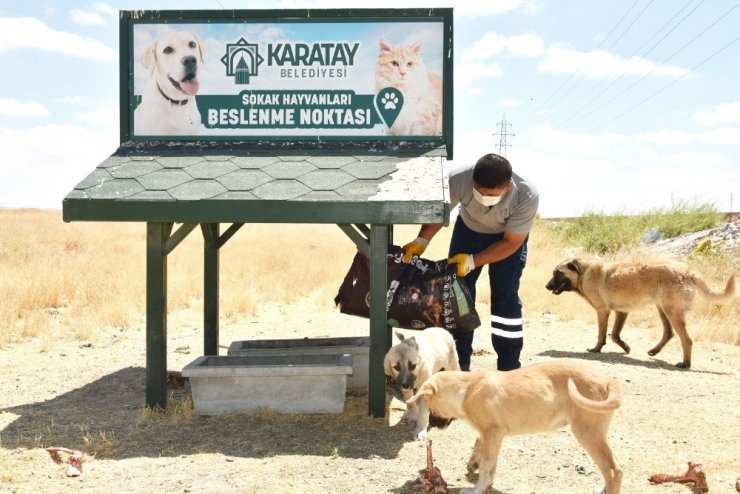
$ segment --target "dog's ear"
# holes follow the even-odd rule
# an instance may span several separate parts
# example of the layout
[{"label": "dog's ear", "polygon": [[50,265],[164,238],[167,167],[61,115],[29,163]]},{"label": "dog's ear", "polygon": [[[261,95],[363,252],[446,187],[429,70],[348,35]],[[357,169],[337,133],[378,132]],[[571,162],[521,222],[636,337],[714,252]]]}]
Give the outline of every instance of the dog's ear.
[{"label": "dog's ear", "polygon": [[143,53],[140,58],[140,62],[143,67],[148,70],[151,76],[154,72],[156,64],[156,56],[155,52],[156,48],[156,42],[154,42]]},{"label": "dog's ear", "polygon": [[407,404],[414,403],[418,400],[423,397],[429,396],[433,396],[436,392],[436,388],[435,384],[429,381],[425,381],[422,385],[418,390],[415,395],[410,398],[410,399],[406,401]]},{"label": "dog's ear", "polygon": [[403,342],[405,338],[405,336],[401,333],[397,331],[395,332],[394,332],[396,336],[399,340],[399,341]]},{"label": "dog's ear", "polygon": [[386,376],[393,377],[391,360],[388,355],[387,353],[384,359],[384,372]]},{"label": "dog's ear", "polygon": [[406,345],[410,347],[418,350],[418,344],[416,339],[414,335],[412,337],[405,339],[404,342]]},{"label": "dog's ear", "polygon": [[580,263],[577,259],[574,259],[567,263],[566,267],[571,270],[575,271],[578,275],[582,274],[582,267]]},{"label": "dog's ear", "polygon": [[203,63],[205,62],[205,47],[202,41],[197,35],[193,34],[193,36],[198,47],[200,59],[200,62]]}]

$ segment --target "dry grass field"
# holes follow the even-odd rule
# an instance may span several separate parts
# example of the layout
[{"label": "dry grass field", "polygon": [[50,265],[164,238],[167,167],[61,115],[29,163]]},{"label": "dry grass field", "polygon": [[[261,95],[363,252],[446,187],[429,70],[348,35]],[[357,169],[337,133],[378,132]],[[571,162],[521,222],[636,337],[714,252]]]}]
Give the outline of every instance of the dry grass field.
[{"label": "dry grass field", "polygon": [[[0,347],[30,338],[48,341],[60,338],[83,340],[95,337],[102,330],[123,330],[141,324],[145,311],[145,225],[141,223],[63,223],[60,211],[18,210],[0,209],[0,225],[5,234],[0,240]],[[255,316],[266,302],[288,304],[307,299],[319,309],[333,310],[333,299],[355,252],[355,246],[336,225],[255,225],[245,225],[224,247],[221,254],[221,316],[229,320]],[[521,294],[528,314],[557,313],[561,320],[583,319],[595,321],[594,311],[576,296],[553,297],[543,289],[556,263],[577,250],[560,244],[549,230],[547,222],[541,221],[530,238],[528,264],[522,282]],[[202,236],[197,228],[168,258],[169,311],[202,310]],[[692,314],[692,334],[695,339],[740,344],[737,308],[700,304]],[[698,260],[693,263],[717,287],[722,286],[733,264]],[[451,228],[445,228],[437,235],[425,255],[428,259],[446,258]],[[653,309],[630,315],[630,323],[652,327],[659,325]],[[402,244],[416,237],[417,226],[403,225],[394,229],[395,243]],[[482,280],[478,288],[480,313],[487,314],[488,285]]]},{"label": "dry grass field", "polygon": [[[60,211],[0,210],[0,374],[0,492],[202,492],[411,493],[409,483],[425,465],[423,444],[411,441],[411,428],[399,420],[404,405],[390,397],[387,418],[368,418],[365,393],[351,393],[341,415],[236,414],[210,418],[194,415],[187,389],[174,390],[165,413],[144,408],[145,225],[137,223],[62,223]],[[582,358],[624,382],[625,403],[615,418],[609,439],[625,470],[624,493],[692,493],[691,486],[676,484],[652,486],[645,479],[652,473],[681,473],[689,460],[704,464],[712,492],[734,492],[740,469],[736,450],[740,439],[740,303],[721,306],[700,302],[687,319],[694,344],[694,365],[690,371],[679,371],[672,365],[680,359],[680,345],[674,340],[655,359],[645,354],[659,338],[660,324],[654,308],[631,313],[622,336],[633,348],[628,356],[610,342],[599,356],[584,351],[596,341],[595,313],[575,294],[552,295],[543,288],[555,265],[575,249],[559,242],[549,222],[540,221],[531,236],[529,261],[522,281],[525,321],[524,363],[556,358]],[[236,339],[366,335],[367,320],[340,314],[332,301],[355,252],[354,244],[334,225],[245,225],[221,250],[221,346]],[[591,492],[602,482],[591,461],[566,430],[550,434],[516,437],[506,441],[492,493]],[[197,228],[169,257],[168,369],[179,370],[202,352],[202,238]],[[463,469],[475,436],[466,424],[456,423],[444,431],[433,430],[435,461],[454,493],[472,484]],[[82,476],[66,479],[63,465],[55,464],[43,448],[51,445],[81,450],[86,457]],[[728,259],[691,259],[714,287],[722,286],[738,257]],[[495,359],[485,327],[476,330],[474,368],[495,368]],[[444,258],[451,228],[443,229],[424,255],[431,259]],[[395,228],[396,244],[415,238],[417,227],[401,226]],[[488,293],[487,282],[478,286],[478,310],[485,321]]]}]

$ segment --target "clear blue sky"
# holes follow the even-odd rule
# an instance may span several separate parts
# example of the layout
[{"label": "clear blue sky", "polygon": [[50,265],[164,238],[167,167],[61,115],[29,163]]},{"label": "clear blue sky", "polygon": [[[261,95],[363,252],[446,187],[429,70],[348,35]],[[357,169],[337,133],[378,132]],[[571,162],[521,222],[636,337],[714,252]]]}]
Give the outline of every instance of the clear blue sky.
[{"label": "clear blue sky", "polygon": [[[712,202],[720,211],[740,211],[740,30],[740,2],[729,0],[490,0],[486,2],[423,2],[375,0],[371,7],[454,7],[455,108],[454,123],[455,157],[451,167],[472,162],[486,152],[500,152],[501,133],[507,134],[505,152],[517,172],[530,178],[540,190],[542,217],[574,216],[586,212],[637,213],[658,207],[669,208],[676,204]],[[118,10],[148,9],[321,8],[369,7],[367,1],[308,1],[166,0],[89,2],[0,0],[0,207],[60,208],[63,197],[118,145]]]}]

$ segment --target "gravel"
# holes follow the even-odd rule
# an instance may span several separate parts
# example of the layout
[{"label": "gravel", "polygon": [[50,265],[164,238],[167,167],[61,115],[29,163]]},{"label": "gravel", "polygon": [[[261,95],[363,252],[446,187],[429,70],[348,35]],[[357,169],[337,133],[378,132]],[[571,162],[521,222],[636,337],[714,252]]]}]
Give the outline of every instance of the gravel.
[{"label": "gravel", "polygon": [[718,227],[691,233],[672,238],[659,239],[652,242],[648,241],[655,236],[646,234],[644,244],[649,246],[651,251],[662,254],[668,254],[681,257],[687,256],[695,252],[716,251],[740,251],[740,216],[736,216]]}]

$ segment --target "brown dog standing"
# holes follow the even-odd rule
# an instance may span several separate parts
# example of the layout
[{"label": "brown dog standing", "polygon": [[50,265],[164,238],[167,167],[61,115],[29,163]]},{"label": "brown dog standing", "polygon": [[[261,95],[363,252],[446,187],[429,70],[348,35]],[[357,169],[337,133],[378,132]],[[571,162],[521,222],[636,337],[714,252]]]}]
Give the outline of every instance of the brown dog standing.
[{"label": "brown dog standing", "polygon": [[461,494],[482,494],[492,483],[503,438],[509,435],[526,434],[553,431],[570,424],[572,433],[598,466],[604,478],[606,494],[620,494],[622,472],[607,441],[607,432],[614,411],[621,405],[622,396],[621,385],[617,380],[601,374],[583,363],[563,359],[533,364],[509,372],[489,371],[466,372],[446,371],[432,375],[409,401],[417,404],[420,413],[431,414],[448,419],[461,419],[467,421],[480,433],[467,466],[471,473],[478,465],[479,477],[474,489],[461,489]]},{"label": "brown dog standing", "polygon": [[561,263],[555,268],[546,288],[557,295],[565,291],[574,291],[583,297],[597,312],[598,326],[598,337],[596,346],[589,352],[599,352],[605,344],[608,320],[611,311],[616,312],[611,339],[629,354],[630,347],[619,337],[629,311],[651,304],[656,305],[663,325],[663,336],[659,343],[647,353],[651,356],[657,355],[676,332],[681,340],[683,359],[677,366],[688,369],[691,365],[692,341],[687,332],[685,316],[692,306],[696,295],[700,294],[716,302],[726,302],[735,296],[735,274],[731,275],[723,292],[712,291],[702,279],[681,263],[668,261],[651,263],[627,261],[609,263],[598,260],[569,259]]}]

